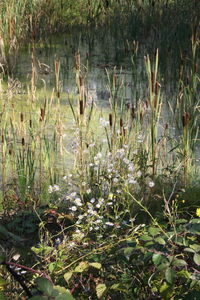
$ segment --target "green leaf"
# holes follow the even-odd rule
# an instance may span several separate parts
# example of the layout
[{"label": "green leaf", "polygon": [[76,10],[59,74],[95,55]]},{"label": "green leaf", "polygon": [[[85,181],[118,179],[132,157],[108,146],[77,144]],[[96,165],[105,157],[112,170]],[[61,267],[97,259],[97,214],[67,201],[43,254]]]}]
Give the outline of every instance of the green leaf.
[{"label": "green leaf", "polygon": [[96,291],[98,299],[100,299],[103,295],[105,292],[107,288],[105,284],[98,284],[96,287]]},{"label": "green leaf", "polygon": [[177,221],[176,219],[176,224],[179,224],[185,223],[189,222],[185,219],[178,219]]},{"label": "green leaf", "polygon": [[175,276],[175,271],[171,268],[167,268],[165,272],[165,276],[166,280],[169,284],[173,284]]},{"label": "green leaf", "polygon": [[164,256],[160,254],[156,254],[154,253],[152,257],[152,259],[153,263],[157,266],[158,265],[162,262],[164,257],[162,257]]},{"label": "green leaf", "polygon": [[102,267],[101,263],[95,262],[91,263],[88,263],[90,264],[88,265],[92,267],[100,270]]},{"label": "green leaf", "polygon": [[151,236],[154,236],[159,234],[160,233],[160,229],[156,227],[149,227],[148,231]]},{"label": "green leaf", "polygon": [[170,264],[166,262],[164,263],[163,263],[157,266],[157,269],[160,271],[162,271],[166,269],[169,265]]},{"label": "green leaf", "polygon": [[53,286],[51,282],[46,278],[40,277],[42,278],[37,278],[36,281],[37,286],[38,290],[44,293],[45,295],[50,296],[51,296],[53,290]]},{"label": "green leaf", "polygon": [[172,286],[170,284],[170,286],[166,283],[164,283],[160,288],[160,292],[163,298],[164,299],[166,300],[171,299],[172,290]]},{"label": "green leaf", "polygon": [[188,265],[186,264],[188,263],[184,260],[180,259],[175,259],[172,264],[177,267],[184,266]]},{"label": "green leaf", "polygon": [[193,258],[194,262],[198,265],[200,265],[200,254],[195,253]]},{"label": "green leaf", "polygon": [[192,219],[190,222],[190,224],[193,223],[200,223],[200,218],[194,218],[196,219]]},{"label": "green leaf", "polygon": [[53,262],[49,264],[48,268],[51,273],[54,271],[56,263],[55,265],[55,262]]},{"label": "green leaf", "polygon": [[71,295],[70,291],[63,287],[59,286],[54,286],[54,290],[58,291],[59,293],[60,294],[56,296],[56,300],[75,300],[73,296]]},{"label": "green leaf", "polygon": [[191,223],[187,225],[186,228],[189,233],[196,234],[200,235],[200,223],[196,223],[192,224]]},{"label": "green leaf", "polygon": [[129,260],[130,257],[133,252],[134,248],[132,247],[126,247],[124,250],[124,254],[127,259]]},{"label": "green leaf", "polygon": [[165,245],[165,240],[163,238],[159,237],[155,238],[155,241],[162,245]]},{"label": "green leaf", "polygon": [[193,249],[189,248],[185,248],[184,251],[188,252],[195,253],[195,251]]},{"label": "green leaf", "polygon": [[192,248],[195,252],[199,252],[200,250],[200,245],[196,244],[192,244],[191,246],[190,244],[190,248]]},{"label": "green leaf", "polygon": [[110,288],[110,289],[117,290],[118,290],[119,286],[120,286],[119,282],[118,284],[113,284]]},{"label": "green leaf", "polygon": [[64,279],[68,282],[71,278],[73,274],[73,272],[68,272],[64,274]]},{"label": "green leaf", "polygon": [[78,273],[82,273],[88,269],[89,267],[89,263],[87,262],[82,262],[75,268],[74,272]]},{"label": "green leaf", "polygon": [[153,238],[147,235],[144,235],[140,237],[141,240],[146,241],[151,241],[152,239]]},{"label": "green leaf", "polygon": [[7,281],[1,276],[0,277],[0,290],[3,286],[7,285]]}]

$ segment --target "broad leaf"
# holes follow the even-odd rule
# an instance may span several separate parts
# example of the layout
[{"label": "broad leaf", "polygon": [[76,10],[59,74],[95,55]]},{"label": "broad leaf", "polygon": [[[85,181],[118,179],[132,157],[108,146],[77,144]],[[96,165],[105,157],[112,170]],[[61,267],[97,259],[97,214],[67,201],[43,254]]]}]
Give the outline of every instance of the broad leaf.
[{"label": "broad leaf", "polygon": [[38,290],[44,293],[45,295],[50,296],[51,296],[53,290],[53,286],[51,282],[46,278],[44,278],[40,277],[42,278],[37,278],[36,281],[37,286]]},{"label": "broad leaf", "polygon": [[101,263],[95,262],[91,263],[89,263],[89,266],[93,266],[92,267],[100,270],[102,267]]},{"label": "broad leaf", "polygon": [[96,291],[98,299],[100,299],[103,295],[105,292],[107,288],[105,284],[98,284],[96,287]]},{"label": "broad leaf", "polygon": [[148,231],[151,236],[154,236],[159,234],[160,233],[160,229],[156,227],[149,227]]},{"label": "broad leaf", "polygon": [[165,240],[163,238],[159,237],[158,237],[154,239],[156,240],[155,241],[160,244],[163,245],[165,245]]},{"label": "broad leaf", "polygon": [[175,271],[171,268],[167,268],[165,272],[165,276],[166,280],[169,284],[173,284],[175,276]]},{"label": "broad leaf", "polygon": [[157,266],[158,265],[162,262],[164,257],[162,257],[164,256],[160,254],[156,254],[154,253],[152,257],[152,259],[153,263]]},{"label": "broad leaf", "polygon": [[89,263],[87,262],[82,262],[75,268],[74,272],[81,273],[83,272],[89,268]]},{"label": "broad leaf", "polygon": [[73,272],[68,272],[64,274],[64,279],[68,282],[71,278],[73,274]]},{"label": "broad leaf", "polygon": [[193,261],[194,259],[194,262],[198,265],[200,265],[200,254],[196,254],[198,253],[194,254]]},{"label": "broad leaf", "polygon": [[186,266],[187,264],[188,263],[184,260],[180,259],[175,259],[172,264],[175,266],[179,267],[182,266]]}]

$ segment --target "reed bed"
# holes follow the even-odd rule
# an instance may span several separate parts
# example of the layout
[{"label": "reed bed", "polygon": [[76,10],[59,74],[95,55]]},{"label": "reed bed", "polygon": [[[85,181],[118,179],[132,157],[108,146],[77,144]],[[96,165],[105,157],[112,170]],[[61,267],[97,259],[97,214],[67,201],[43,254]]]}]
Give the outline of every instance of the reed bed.
[{"label": "reed bed", "polygon": [[[6,23],[0,23],[0,50],[2,71],[0,81],[0,148],[1,212],[0,235],[2,239],[0,252],[0,297],[27,297],[31,299],[139,299],[199,299],[199,268],[200,264],[199,225],[200,210],[199,205],[200,177],[198,160],[199,138],[199,74],[197,66],[199,61],[199,30],[197,1],[189,4],[184,1],[139,1],[135,0],[119,1],[69,1],[20,1],[1,1],[0,8],[1,15],[6,17]],[[51,68],[37,60],[37,40],[47,28],[49,33],[73,23],[91,25],[115,24],[111,21],[119,17],[122,25],[126,17],[140,19],[132,22],[134,26],[142,23],[143,37],[147,36],[149,25],[154,20],[155,27],[151,27],[155,39],[149,52],[143,59],[143,69],[138,70],[138,58],[141,48],[138,42],[125,41],[125,53],[130,55],[130,66],[135,90],[133,99],[126,100],[125,71],[117,67],[104,67],[107,78],[106,90],[109,96],[106,108],[99,106],[97,101],[89,96],[88,80],[89,64],[83,65],[79,50],[75,53],[73,73],[76,84],[76,93],[63,91],[61,60],[57,56],[53,64],[54,86],[49,93],[47,83],[42,78],[43,88],[38,84],[39,72],[43,66],[48,73]],[[194,18],[191,28],[189,46],[186,54],[182,49],[179,53],[175,101],[168,100],[163,92],[166,83],[162,75],[162,47],[158,49],[156,44],[163,45],[162,34],[156,27],[166,22],[164,8],[168,16],[178,8],[186,14],[186,25],[191,14]],[[31,41],[31,79],[24,84],[8,75],[21,43],[27,39]],[[138,72],[142,73],[145,83],[137,91]],[[164,112],[167,106],[168,110],[167,121]],[[124,13],[119,15],[119,8]],[[43,29],[36,31],[43,25]]]}]

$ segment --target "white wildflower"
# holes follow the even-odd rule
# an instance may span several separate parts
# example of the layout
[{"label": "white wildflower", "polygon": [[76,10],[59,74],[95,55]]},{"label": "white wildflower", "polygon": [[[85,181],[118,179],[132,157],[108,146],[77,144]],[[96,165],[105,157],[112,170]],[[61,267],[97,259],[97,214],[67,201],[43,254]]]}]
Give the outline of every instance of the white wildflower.
[{"label": "white wildflower", "polygon": [[77,207],[76,206],[72,206],[71,209],[73,211],[77,211]]},{"label": "white wildflower", "polygon": [[76,198],[74,201],[77,206],[82,206],[83,205],[81,199],[80,198]]},{"label": "white wildflower", "polygon": [[106,222],[105,224],[108,226],[113,226],[115,225],[111,222]]},{"label": "white wildflower", "polygon": [[150,181],[148,185],[149,185],[150,189],[151,188],[155,186],[155,183],[152,181]]}]

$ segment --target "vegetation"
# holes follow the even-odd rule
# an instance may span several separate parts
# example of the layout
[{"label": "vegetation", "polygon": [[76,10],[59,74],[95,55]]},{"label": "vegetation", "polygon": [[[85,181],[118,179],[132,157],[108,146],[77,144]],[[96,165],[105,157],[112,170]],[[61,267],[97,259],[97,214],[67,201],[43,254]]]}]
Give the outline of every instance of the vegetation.
[{"label": "vegetation", "polygon": [[[132,0],[78,1],[20,1],[0,1],[0,48],[1,65],[0,108],[1,137],[0,148],[1,181],[0,264],[0,299],[117,299],[198,299],[200,295],[200,248],[199,243],[200,227],[200,209],[199,205],[200,185],[198,154],[199,144],[199,83],[198,62],[199,44],[198,1],[165,0],[161,1]],[[74,60],[74,79],[76,83],[76,93],[66,92],[61,84],[62,65],[59,58],[55,58],[53,69],[54,85],[52,92],[42,76],[42,87],[38,80],[42,72],[49,73],[49,67],[37,60],[37,42],[46,40],[48,34],[74,26],[83,26],[86,31],[92,24],[104,32],[104,28],[112,31],[117,20],[123,29],[121,33],[126,55],[130,56],[132,79],[135,84],[135,98],[128,102],[125,96],[126,89],[123,69],[106,67],[108,100],[107,107],[100,107],[89,94],[87,81],[89,67],[82,64],[80,53],[76,48]],[[167,77],[163,76],[165,49],[173,39],[175,44],[169,52],[179,59],[175,68],[173,99],[169,101],[164,94]],[[31,78],[24,83],[15,78],[15,63],[25,41],[29,41],[31,48]],[[152,28],[153,36],[152,45],[145,54],[144,61],[138,65],[138,57],[142,51],[138,42],[129,39],[127,28],[146,37]],[[138,72],[145,74],[142,89],[138,89]],[[168,111],[167,122],[163,112],[167,105]],[[180,41],[178,52],[173,50]],[[181,33],[190,24],[190,28]],[[172,133],[175,125],[176,133]]]}]

